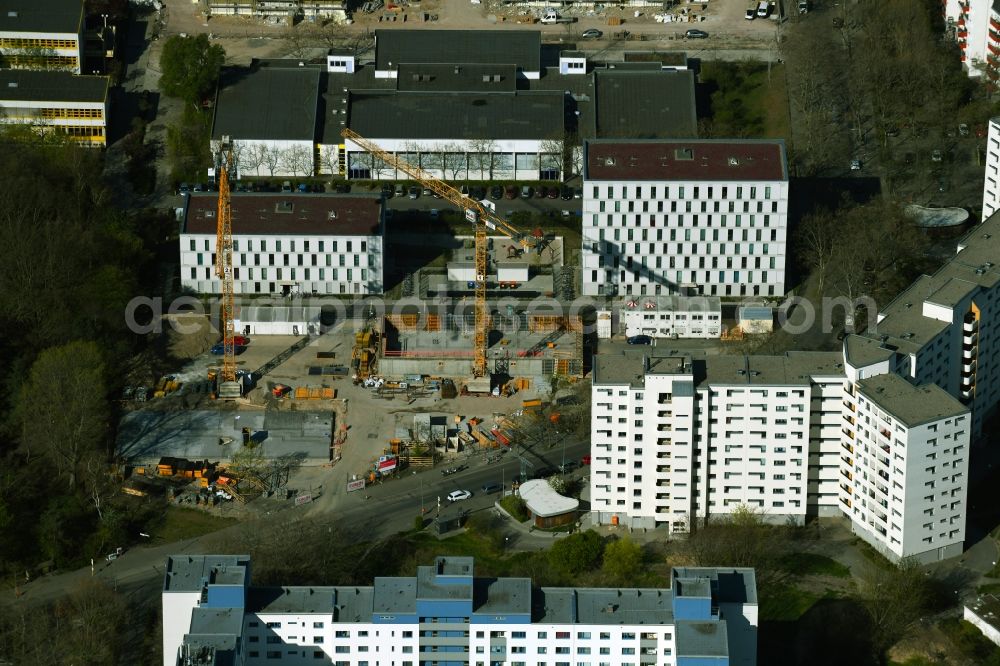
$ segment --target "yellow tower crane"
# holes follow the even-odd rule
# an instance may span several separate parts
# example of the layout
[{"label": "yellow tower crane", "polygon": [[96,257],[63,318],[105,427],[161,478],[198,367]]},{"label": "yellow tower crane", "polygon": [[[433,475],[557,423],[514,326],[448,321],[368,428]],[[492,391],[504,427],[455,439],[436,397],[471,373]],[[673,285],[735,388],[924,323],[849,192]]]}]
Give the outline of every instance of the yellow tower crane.
[{"label": "yellow tower crane", "polygon": [[218,385],[217,396],[224,399],[240,398],[242,392],[236,378],[233,264],[233,251],[231,197],[229,180],[230,174],[234,172],[234,159],[232,145],[228,137],[223,137],[217,159],[218,200],[217,223],[216,269],[221,285],[220,323],[222,328],[224,349],[222,370],[217,379]]},{"label": "yellow tower crane", "polygon": [[525,249],[535,246],[539,240],[540,232],[530,235],[524,233],[496,214],[480,202],[462,194],[459,190],[420,168],[409,163],[345,127],[341,132],[342,137],[351,141],[388,166],[403,172],[422,185],[463,210],[466,218],[474,227],[475,247],[475,308],[473,377],[484,377],[487,373],[487,341],[490,319],[486,301],[486,294],[488,265],[487,230],[497,231],[517,242]]}]

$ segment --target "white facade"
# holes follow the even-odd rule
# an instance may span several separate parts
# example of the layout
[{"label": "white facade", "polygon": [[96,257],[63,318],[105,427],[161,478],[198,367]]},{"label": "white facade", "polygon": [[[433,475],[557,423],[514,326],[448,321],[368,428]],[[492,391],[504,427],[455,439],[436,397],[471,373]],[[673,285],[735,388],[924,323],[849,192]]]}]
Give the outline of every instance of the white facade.
[{"label": "white facade", "polygon": [[[840,430],[836,420],[825,416],[822,402],[836,400],[844,380],[837,367],[836,353],[790,354],[783,357],[714,357],[706,361],[641,352],[649,357],[598,357],[593,388],[591,505],[597,521],[605,525],[615,520],[639,528],[668,523],[672,531],[687,531],[692,519],[701,522],[748,505],[770,520],[804,522],[807,513],[833,513],[837,495],[834,474],[810,469],[810,455],[838,451],[833,442]],[[819,434],[822,427],[830,431],[826,440]]]},{"label": "white facade", "polygon": [[970,76],[980,77],[987,68],[995,71],[995,66],[990,61],[1000,54],[1000,18],[994,10],[992,0],[945,0],[944,5],[945,20],[949,30],[954,30],[954,37],[959,46],[962,62]]},{"label": "white facade", "polygon": [[986,148],[984,190],[982,204],[982,219],[986,219],[1000,209],[1000,118],[991,118],[988,124],[988,132]]},{"label": "white facade", "polygon": [[[350,666],[413,666],[431,661],[445,664],[539,666],[555,663],[599,663],[618,666],[652,663],[665,666],[699,662],[698,657],[713,656],[713,663],[747,666],[756,665],[758,610],[755,575],[752,569],[716,568],[674,568],[669,588],[532,588],[530,578],[473,579],[472,558],[442,557],[410,578],[377,578],[370,587],[282,587],[256,592],[249,585],[249,560],[243,556],[175,556],[168,559],[163,595],[164,666],[181,666],[177,655],[196,653],[216,660],[197,663],[229,663],[239,666],[328,663]],[[545,603],[544,615],[533,622],[533,597]],[[242,575],[242,589],[229,582]],[[185,596],[185,609],[173,602]],[[482,591],[473,598],[473,586]]]},{"label": "white facade", "polygon": [[[238,176],[304,178],[313,176],[316,169],[316,160],[314,144],[311,140],[284,140],[236,139],[232,141],[234,162]],[[214,139],[211,143],[211,149],[214,155],[219,150],[220,142]]]},{"label": "white facade", "polygon": [[[681,142],[587,142],[583,194],[582,292],[586,295],[665,295],[693,289],[711,296],[779,296],[784,294],[788,192],[783,145],[692,141]],[[776,163],[769,172],[782,175],[766,179],[729,177],[727,152],[742,156],[748,148],[770,155]],[[734,172],[752,160],[734,157]],[[712,159],[699,160],[698,153],[711,151]],[[685,163],[686,170],[670,169],[668,164]],[[699,173],[698,178],[684,178],[683,173]],[[703,173],[691,168],[695,165],[706,165]]]},{"label": "white facade", "polygon": [[625,300],[621,309],[620,324],[626,336],[646,335],[657,338],[697,338],[706,339],[719,338],[722,332],[721,307],[719,299],[710,297],[667,297],[661,296]]},{"label": "white facade", "polygon": [[[383,251],[382,237],[377,236],[291,235],[267,234],[247,235],[234,233],[234,293],[239,294],[378,294],[382,291]],[[181,286],[199,293],[219,293],[220,287],[214,264],[216,238],[214,234],[181,234]]]},{"label": "white facade", "polygon": [[[852,519],[852,529],[893,560],[918,554],[924,559],[943,559],[961,554],[965,535],[966,503],[971,425],[968,410],[935,385],[916,387],[894,374],[883,374],[845,386],[841,497],[844,513]],[[915,413],[927,415],[913,423],[896,415]]]},{"label": "white facade", "polygon": [[[382,292],[384,263],[382,212],[380,200],[374,198],[297,194],[283,195],[234,194],[232,198],[234,290],[236,294],[293,295],[301,294],[377,294]],[[216,231],[216,194],[187,196],[184,231],[180,235],[181,286],[199,293],[219,293],[221,286],[215,271]]]}]

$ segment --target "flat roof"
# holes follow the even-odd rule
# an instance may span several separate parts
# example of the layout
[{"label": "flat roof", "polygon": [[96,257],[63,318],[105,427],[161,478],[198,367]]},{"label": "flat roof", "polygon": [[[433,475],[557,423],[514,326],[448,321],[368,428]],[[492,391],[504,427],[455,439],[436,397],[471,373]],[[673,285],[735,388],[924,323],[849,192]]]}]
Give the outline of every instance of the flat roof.
[{"label": "flat roof", "polygon": [[[231,197],[232,227],[234,235],[290,235],[375,236],[380,235],[381,199],[378,195],[369,196],[325,194],[279,194],[233,193]],[[184,234],[216,234],[217,222],[217,193],[192,193],[186,197],[184,224]]]},{"label": "flat roof", "polygon": [[788,175],[784,144],[783,140],[679,139],[645,140],[606,140],[598,139],[584,142],[584,181],[616,180],[633,181],[787,181]]},{"label": "flat roof", "polygon": [[975,601],[965,605],[966,608],[995,629],[1000,630],[1000,598],[992,594],[980,595]]},{"label": "flat roof", "polygon": [[842,352],[798,351],[789,351],[782,355],[750,355],[744,356],[714,355],[704,361],[705,372],[701,385],[706,386],[809,386],[815,377],[826,376],[844,376]]},{"label": "flat roof", "polygon": [[286,63],[254,62],[250,68],[224,68],[220,80],[211,137],[217,139],[228,135],[235,140],[262,139],[277,141],[314,141],[317,132],[316,123],[320,91],[320,82],[323,72],[319,67],[297,67]]},{"label": "flat roof", "polygon": [[[642,387],[646,373],[690,375],[692,370],[690,357],[656,350],[656,349],[624,349],[617,353],[595,355],[593,359],[593,385],[615,385],[628,384],[634,387]],[[649,369],[645,371],[645,358],[649,356]]]},{"label": "flat roof", "polygon": [[0,32],[31,32],[67,34],[71,33],[78,36],[83,27],[84,7],[84,0],[45,0],[41,2],[34,0],[4,0],[0,9]]},{"label": "flat roof", "polygon": [[709,580],[713,589],[713,597],[717,602],[732,603],[758,603],[755,569],[747,567],[675,567],[672,572],[673,577],[679,579],[705,578]]},{"label": "flat roof", "polygon": [[[218,584],[241,584],[245,578],[250,559],[249,555],[174,555],[167,558],[163,588],[163,592],[190,592],[201,591],[205,583],[214,583],[217,576],[222,573],[223,577]],[[228,578],[224,575],[229,571],[237,578]]]},{"label": "flat roof", "polygon": [[376,69],[389,70],[405,63],[490,64],[514,64],[523,71],[540,71],[541,32],[531,30],[414,30],[375,30],[375,53]]},{"label": "flat roof", "polygon": [[859,368],[887,361],[893,357],[896,352],[883,346],[880,340],[858,335],[850,334],[845,337],[844,344],[844,356],[846,361],[854,367]]},{"label": "flat roof", "polygon": [[[104,103],[107,98],[110,77],[102,76],[78,75],[65,71],[39,71],[15,69],[0,69],[0,101],[38,101]],[[4,12],[0,8],[0,16]]]},{"label": "flat roof", "polygon": [[532,607],[532,591],[531,578],[477,578],[474,583],[474,593],[473,612],[478,615],[519,614],[530,615]]},{"label": "flat roof", "polygon": [[474,64],[458,65],[426,63],[422,64],[401,64],[398,69],[398,75],[395,80],[397,91],[440,92],[514,92],[517,88],[517,76],[516,67],[512,64]]},{"label": "flat roof", "polygon": [[579,505],[579,501],[573,498],[563,496],[556,492],[546,480],[538,479],[523,482],[518,489],[518,493],[532,513],[540,517],[550,517],[565,514],[576,510]]},{"label": "flat roof", "polygon": [[676,653],[678,657],[725,657],[729,655],[727,626],[725,620],[709,621],[683,621],[676,621],[675,630]]},{"label": "flat roof", "polygon": [[668,295],[656,295],[652,296],[637,296],[625,297],[620,300],[617,306],[627,311],[642,312],[674,311],[687,312],[721,313],[721,299],[717,296],[690,296]]},{"label": "flat roof", "polygon": [[596,81],[596,122],[597,136],[608,139],[625,137],[651,139],[697,137],[697,127],[693,72],[656,69],[648,70],[615,69],[595,69],[593,73]]},{"label": "flat roof", "polygon": [[480,93],[403,92],[391,93],[363,92],[350,94],[349,127],[364,137],[375,139],[490,139],[495,140],[560,139],[564,132],[564,106],[563,93],[545,91],[502,94]]},{"label": "flat roof", "polygon": [[890,414],[903,424],[910,428],[941,419],[967,414],[970,410],[945,390],[934,384],[915,386],[905,379],[893,373],[886,373],[857,381],[858,390],[873,403]]}]

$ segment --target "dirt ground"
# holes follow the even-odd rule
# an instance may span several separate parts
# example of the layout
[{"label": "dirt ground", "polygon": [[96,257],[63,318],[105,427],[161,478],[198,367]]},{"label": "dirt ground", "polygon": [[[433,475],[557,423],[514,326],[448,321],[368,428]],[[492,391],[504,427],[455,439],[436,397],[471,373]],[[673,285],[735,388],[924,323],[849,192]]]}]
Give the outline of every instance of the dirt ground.
[{"label": "dirt ground", "polygon": [[[403,13],[407,20],[379,21],[384,12],[354,14],[354,24],[340,27],[347,39],[375,29],[410,29],[424,27],[431,29],[539,29],[546,41],[576,42],[584,30],[595,28],[605,33],[601,39],[585,41],[594,49],[606,49],[627,44],[629,50],[652,48],[683,49],[698,53],[724,49],[768,49],[774,44],[777,34],[777,22],[769,19],[745,20],[746,0],[713,0],[705,4],[681,4],[669,12],[680,20],[669,23],[657,23],[653,16],[664,12],[653,7],[643,8],[636,17],[636,9],[560,10],[564,16],[576,18],[575,24],[544,25],[530,21],[543,13],[541,8],[504,7],[494,0],[475,5],[468,0],[430,0],[411,4]],[[243,62],[255,57],[272,57],[288,52],[282,38],[290,28],[243,17],[217,16],[207,18],[199,5],[185,0],[165,0],[167,19],[162,35],[208,33],[223,44],[231,62]],[[709,32],[710,38],[701,40],[684,40],[683,35],[688,28],[697,28]],[[632,33],[629,42],[623,42],[614,35],[625,31]],[[437,16],[435,21],[420,21],[422,15]],[[622,21],[619,26],[610,26],[608,21]]]}]

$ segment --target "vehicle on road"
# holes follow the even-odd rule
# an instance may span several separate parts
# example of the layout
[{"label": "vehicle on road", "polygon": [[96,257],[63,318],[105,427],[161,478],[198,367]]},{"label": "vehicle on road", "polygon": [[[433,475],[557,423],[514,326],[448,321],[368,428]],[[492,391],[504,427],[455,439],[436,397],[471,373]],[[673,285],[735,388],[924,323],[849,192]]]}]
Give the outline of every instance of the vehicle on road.
[{"label": "vehicle on road", "polygon": [[492,186],[490,189],[490,198],[493,200],[498,200],[502,199],[504,195],[504,191],[503,187],[499,186]]},{"label": "vehicle on road", "polygon": [[572,461],[568,461],[561,466],[561,472],[565,474],[571,472],[579,467],[579,463],[575,461],[571,460]]},{"label": "vehicle on road", "polygon": [[710,35],[706,32],[701,30],[695,29],[690,29],[685,32],[685,37],[689,39],[701,39],[706,38]]},{"label": "vehicle on road", "polygon": [[242,335],[235,335],[233,339],[235,345],[240,346],[246,346],[250,344],[250,338],[246,337]]},{"label": "vehicle on road", "polygon": [[397,183],[394,188],[394,197],[402,197],[405,193],[405,189],[403,185],[399,183]]},{"label": "vehicle on road", "polygon": [[771,5],[769,0],[760,0],[758,4],[757,15],[760,18],[766,18],[770,15],[771,9]]},{"label": "vehicle on road", "polygon": [[603,33],[600,30],[591,28],[586,30],[581,34],[582,38],[587,39],[596,39],[601,37]]},{"label": "vehicle on road", "polygon": [[556,187],[551,187],[546,190],[546,195],[548,199],[557,199],[560,195],[560,190]]},{"label": "vehicle on road", "polygon": [[942,162],[943,158],[942,150],[934,150],[931,154],[931,161],[936,162]]},{"label": "vehicle on road", "polygon": [[534,471],[531,478],[538,479],[547,479],[558,474],[558,470],[553,467],[544,467]]},{"label": "vehicle on road", "polygon": [[969,136],[970,130],[968,124],[963,123],[958,125],[958,131],[960,136],[965,137]]},{"label": "vehicle on road", "polygon": [[453,502],[462,501],[470,498],[473,496],[471,492],[467,490],[457,490],[452,492],[447,496],[448,502]]},{"label": "vehicle on road", "polygon": [[516,187],[512,186],[507,186],[504,191],[504,197],[507,199],[516,199],[518,194]]},{"label": "vehicle on road", "polygon": [[291,181],[283,181],[280,189],[281,193],[292,193],[292,186]]},{"label": "vehicle on road", "polygon": [[458,466],[442,470],[442,476],[449,476],[462,471],[467,468],[465,465],[458,465]]},{"label": "vehicle on road", "polygon": [[493,494],[499,492],[502,488],[501,484],[493,483],[489,483],[483,485],[481,489],[483,494]]},{"label": "vehicle on road", "polygon": [[105,558],[107,562],[111,562],[119,558],[124,552],[124,548],[120,547],[117,547],[114,552],[108,554]]},{"label": "vehicle on road", "polygon": [[561,190],[561,199],[567,201],[573,199],[573,192],[571,188],[566,187]]},{"label": "vehicle on road", "polygon": [[652,338],[647,335],[637,335],[635,336],[631,336],[626,339],[627,344],[632,345],[652,345]]},{"label": "vehicle on road", "polygon": [[757,4],[756,1],[752,0],[749,5],[745,13],[746,20],[754,20],[756,17]]}]

